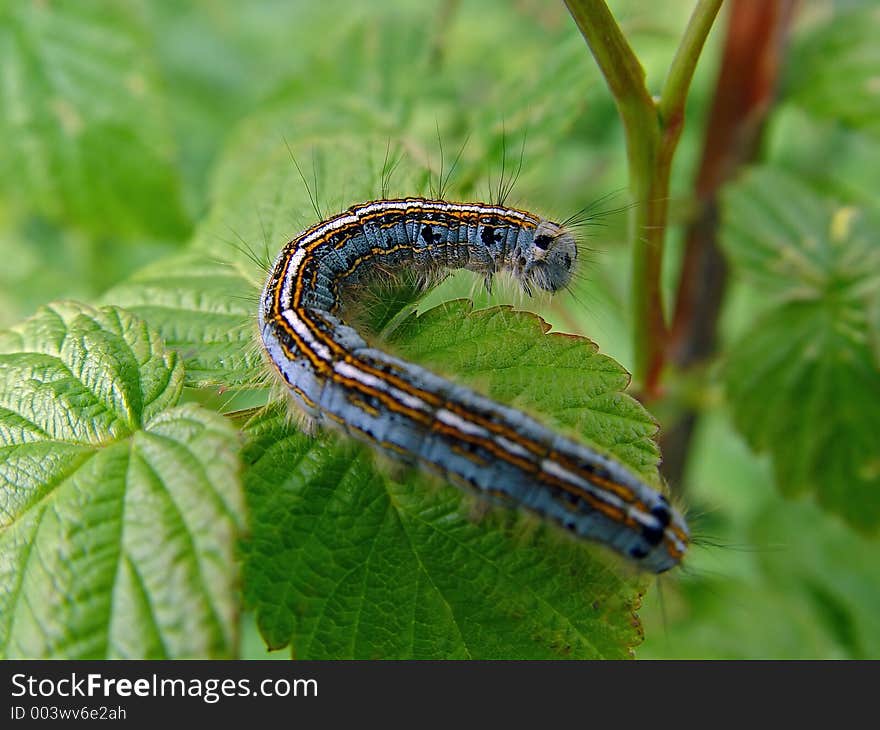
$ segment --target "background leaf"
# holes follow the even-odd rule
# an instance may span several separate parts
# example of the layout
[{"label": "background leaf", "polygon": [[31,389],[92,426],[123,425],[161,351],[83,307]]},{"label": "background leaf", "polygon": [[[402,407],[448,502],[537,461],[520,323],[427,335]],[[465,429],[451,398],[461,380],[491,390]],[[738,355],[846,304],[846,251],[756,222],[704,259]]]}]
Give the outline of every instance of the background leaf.
[{"label": "background leaf", "polygon": [[778,483],[786,494],[814,491],[822,504],[861,528],[874,530],[880,521],[880,470],[875,435],[880,427],[880,411],[875,407],[880,393],[880,367],[871,343],[877,340],[876,322],[868,316],[880,284],[880,253],[875,240],[876,224],[865,211],[821,199],[793,178],[769,168],[755,170],[726,194],[724,245],[743,275],[755,282],[770,300],[763,316],[754,323],[730,352],[726,379],[735,422],[755,448],[772,452]]},{"label": "background leaf", "polygon": [[726,406],[702,419],[689,472],[691,524],[707,540],[693,547],[687,571],[663,586],[663,605],[652,591],[640,614],[648,627],[662,619],[665,631],[646,631],[646,641],[637,649],[639,658],[674,658],[781,659],[856,658],[876,655],[880,633],[874,620],[880,561],[880,542],[850,529],[838,516],[808,502],[796,503],[773,490],[772,466],[767,458],[756,459],[743,439],[736,433]]},{"label": "background leaf", "polygon": [[166,116],[167,104],[140,2],[26,3],[4,0],[0,4],[0,129],[4,143],[0,149],[0,257],[11,264],[0,267],[0,326],[7,326],[32,313],[38,305],[59,297],[92,298],[140,266],[167,253],[186,238],[191,228],[191,213],[184,202],[173,132]]},{"label": "background leaf", "polygon": [[0,334],[0,625],[0,648],[4,657],[128,658],[229,657],[236,647],[236,568],[231,557],[235,537],[243,522],[235,434],[223,419],[194,405],[175,406],[181,393],[184,372],[177,358],[142,321],[117,308],[94,309],[70,302],[47,306],[17,328]]},{"label": "background leaf", "polygon": [[203,387],[219,384],[230,386],[252,383],[261,371],[261,357],[257,348],[258,336],[256,322],[257,290],[234,264],[208,259],[202,254],[185,252],[162,260],[144,268],[106,294],[104,299],[125,307],[146,320],[160,331],[167,345],[179,353],[186,365],[185,378],[187,385]]},{"label": "background leaf", "polygon": [[876,31],[880,18],[877,7],[872,3],[857,3],[851,8],[838,12],[833,23],[822,24],[805,34],[792,50],[787,77],[787,92],[794,101],[803,106],[815,117],[831,119],[876,135],[880,133],[880,83],[876,71],[880,63],[880,50],[876,42]]},{"label": "background leaf", "polygon": [[159,237],[180,238],[189,228],[189,219],[182,206],[170,132],[162,115],[163,103],[137,5],[106,2],[84,4],[4,2],[0,8],[0,55],[0,130],[5,140],[0,158],[0,180],[6,196],[14,196],[30,210],[74,222],[93,234],[146,233]]}]

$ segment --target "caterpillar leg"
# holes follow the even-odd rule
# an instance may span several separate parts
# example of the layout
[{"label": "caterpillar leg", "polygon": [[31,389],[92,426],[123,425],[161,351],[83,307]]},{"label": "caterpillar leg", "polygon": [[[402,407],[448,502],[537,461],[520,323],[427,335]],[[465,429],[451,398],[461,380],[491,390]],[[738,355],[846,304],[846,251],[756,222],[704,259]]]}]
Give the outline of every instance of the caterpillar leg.
[{"label": "caterpillar leg", "polygon": [[406,483],[417,469],[415,465],[406,462],[387,454],[381,454],[381,460],[387,473],[391,480],[398,483]]},{"label": "caterpillar leg", "polygon": [[492,510],[494,503],[491,499],[483,495],[474,495],[468,510],[468,519],[473,523],[478,524],[482,522]]},{"label": "caterpillar leg", "polygon": [[297,425],[300,431],[306,435],[311,436],[315,436],[319,432],[321,416],[314,403],[298,388],[291,388],[289,391],[292,397],[288,402],[289,403],[288,412],[290,417]]}]

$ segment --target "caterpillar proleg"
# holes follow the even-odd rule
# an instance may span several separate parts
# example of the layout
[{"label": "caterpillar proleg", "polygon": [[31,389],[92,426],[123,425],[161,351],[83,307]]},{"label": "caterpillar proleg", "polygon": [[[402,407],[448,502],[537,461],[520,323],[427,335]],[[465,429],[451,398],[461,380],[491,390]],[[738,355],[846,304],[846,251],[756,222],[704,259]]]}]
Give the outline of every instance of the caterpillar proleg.
[{"label": "caterpillar proleg", "polygon": [[406,198],[365,202],[310,227],[286,244],[274,263],[260,300],[259,326],[264,349],[302,412],[319,423],[338,426],[351,436],[405,462],[424,466],[458,485],[513,502],[561,526],[577,536],[604,544],[650,571],[660,573],[678,565],[687,549],[690,535],[684,519],[663,496],[616,460],[540,424],[537,420],[367,344],[361,334],[340,319],[339,312],[346,290],[380,267],[393,270],[405,268],[429,275],[437,271],[465,268],[483,276],[488,283],[497,272],[509,270],[528,294],[535,288],[553,293],[567,285],[578,260],[575,237],[566,227],[522,210],[499,205]]}]

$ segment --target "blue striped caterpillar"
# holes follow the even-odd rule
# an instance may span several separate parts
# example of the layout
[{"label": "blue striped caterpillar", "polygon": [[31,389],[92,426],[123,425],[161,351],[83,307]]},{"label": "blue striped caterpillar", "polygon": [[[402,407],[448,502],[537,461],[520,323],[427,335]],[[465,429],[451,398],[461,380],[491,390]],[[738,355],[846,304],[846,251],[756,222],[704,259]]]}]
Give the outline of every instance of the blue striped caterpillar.
[{"label": "blue striped caterpillar", "polygon": [[687,549],[690,534],[683,518],[663,496],[614,459],[551,430],[530,417],[367,344],[361,335],[338,316],[346,290],[379,269],[410,269],[427,275],[451,269],[468,269],[484,277],[488,285],[497,272],[510,271],[527,294],[536,288],[554,293],[568,284],[577,261],[576,238],[566,226],[503,205],[406,198],[365,202],[308,228],[285,245],[274,263],[260,299],[259,326],[264,349],[301,411],[317,423],[337,426],[352,436],[399,460],[425,467],[459,486],[514,503],[562,526],[577,536],[604,544],[650,571],[660,573],[678,565]]}]

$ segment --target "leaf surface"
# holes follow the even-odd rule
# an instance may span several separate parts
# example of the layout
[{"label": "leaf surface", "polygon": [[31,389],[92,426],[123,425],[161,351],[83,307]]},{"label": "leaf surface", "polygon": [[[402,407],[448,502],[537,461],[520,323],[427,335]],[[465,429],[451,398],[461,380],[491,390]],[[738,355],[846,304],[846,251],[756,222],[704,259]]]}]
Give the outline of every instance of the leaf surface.
[{"label": "leaf surface", "polygon": [[237,642],[235,588],[239,577],[232,550],[243,520],[235,433],[222,418],[195,405],[177,405],[183,384],[183,370],[178,358],[143,321],[118,308],[95,309],[67,301],[41,308],[36,315],[0,336],[0,651],[4,657],[120,658],[231,657]]},{"label": "leaf surface", "polygon": [[787,494],[814,492],[822,505],[864,530],[874,530],[880,522],[880,457],[875,436],[880,430],[880,368],[877,308],[880,285],[880,250],[876,242],[877,224],[868,210],[845,206],[819,196],[788,175],[772,168],[761,168],[730,189],[726,197],[724,243],[736,266],[766,297],[764,312],[731,350],[726,371],[726,382],[735,421],[754,449],[771,452],[779,487]]}]

